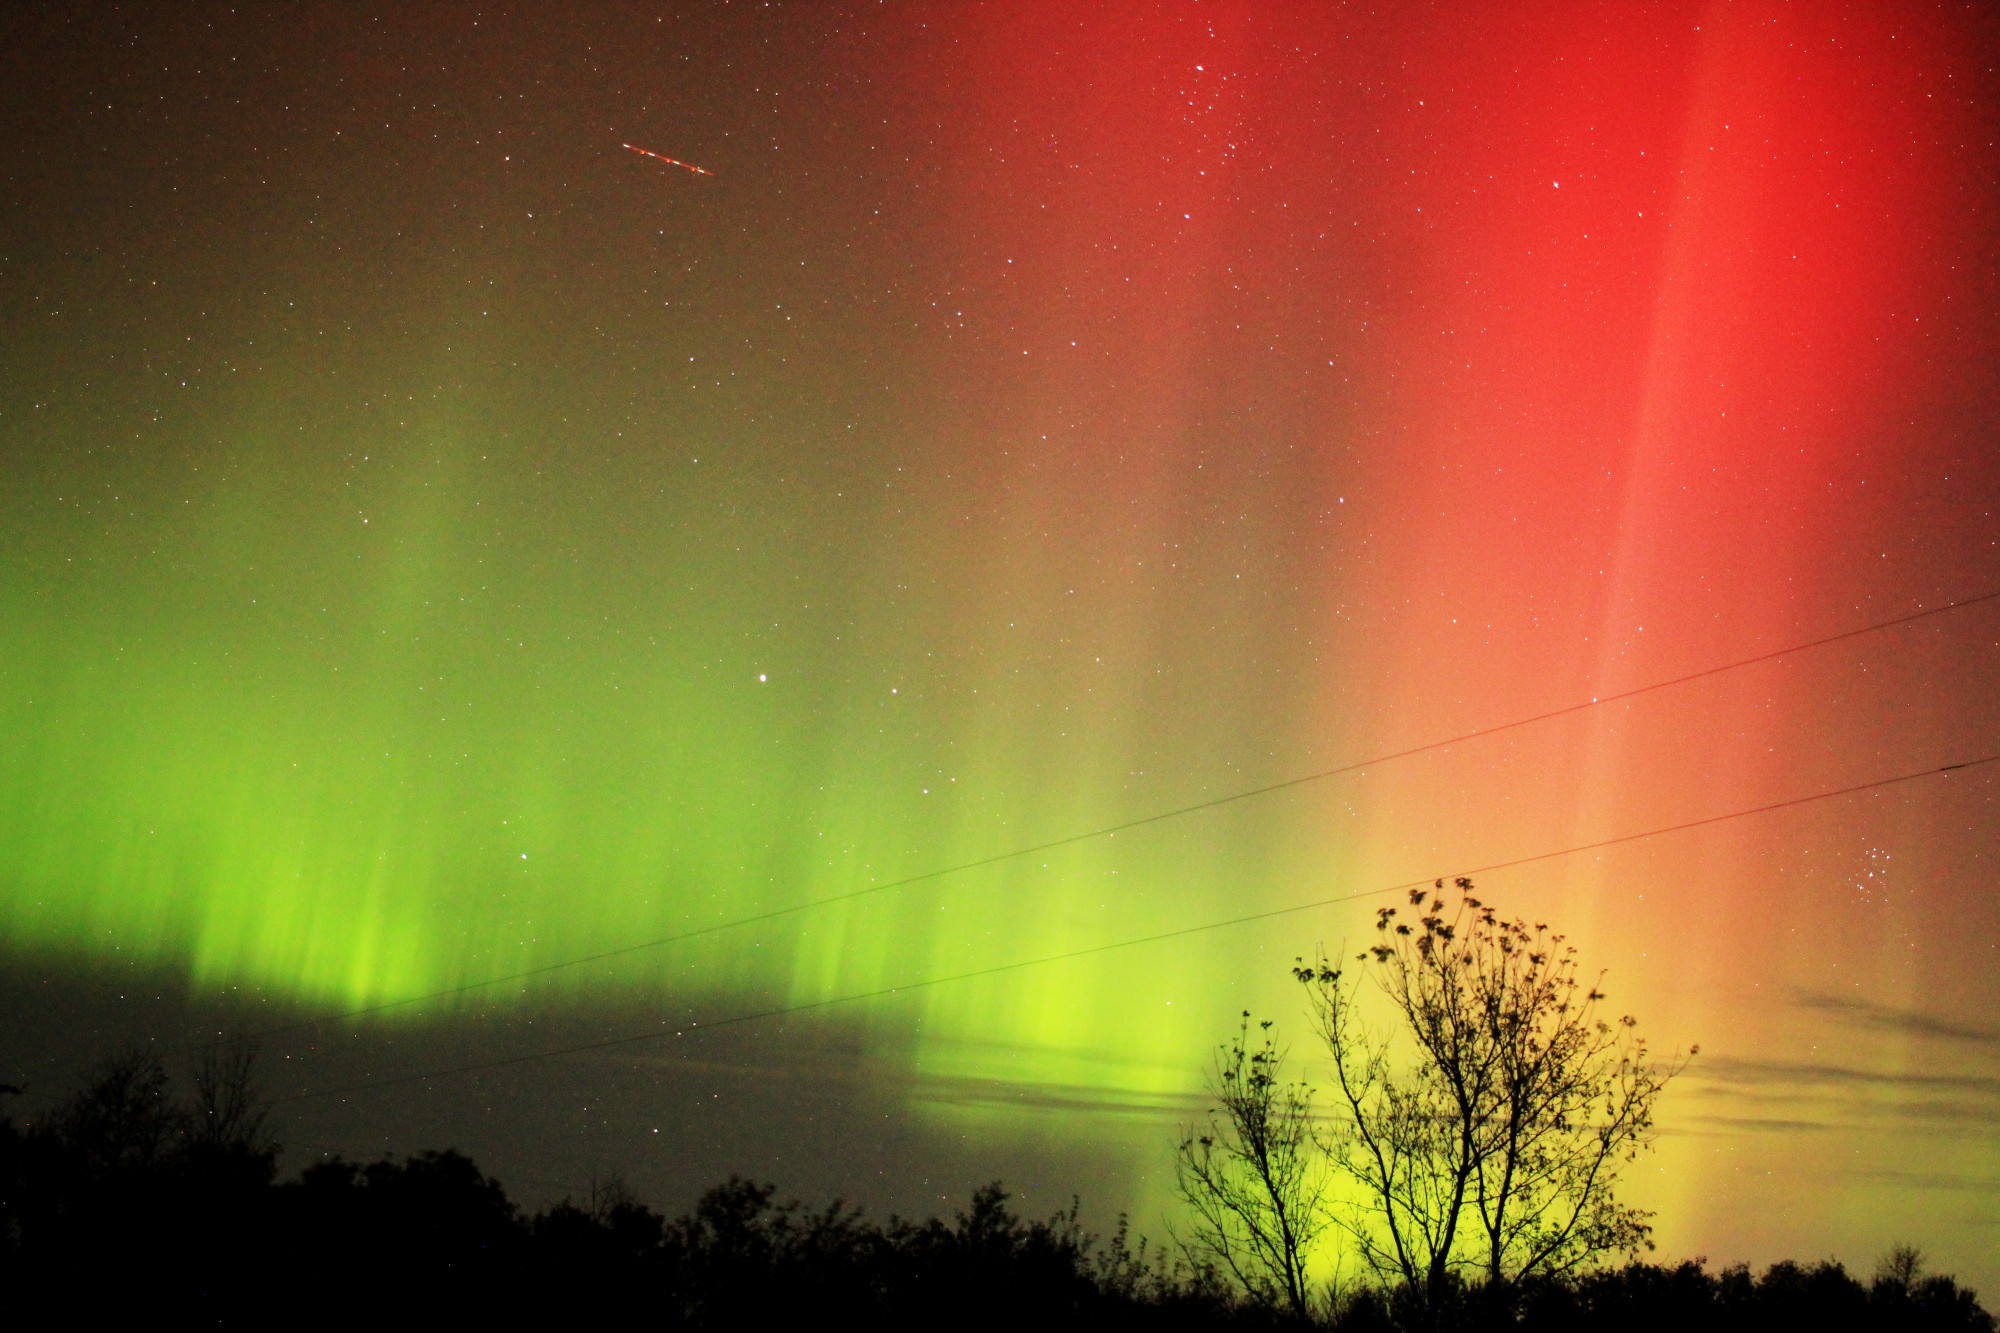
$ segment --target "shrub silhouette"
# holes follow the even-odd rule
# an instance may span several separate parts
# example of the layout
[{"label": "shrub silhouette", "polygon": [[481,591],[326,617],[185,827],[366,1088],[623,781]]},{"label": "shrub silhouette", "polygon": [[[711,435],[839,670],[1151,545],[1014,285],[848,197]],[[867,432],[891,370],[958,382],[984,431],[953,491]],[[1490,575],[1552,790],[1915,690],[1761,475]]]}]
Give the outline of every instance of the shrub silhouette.
[{"label": "shrub silhouette", "polygon": [[[1041,1222],[1022,1219],[996,1181],[950,1219],[872,1221],[839,1201],[817,1210],[778,1201],[775,1187],[732,1176],[672,1221],[647,1207],[616,1179],[528,1216],[467,1155],[448,1149],[362,1163],[330,1156],[281,1184],[257,1114],[207,1118],[200,1097],[182,1103],[154,1058],[123,1055],[25,1130],[0,1115],[0,1310],[17,1326],[195,1326],[538,1328],[615,1321],[693,1330],[843,1322],[881,1327],[1159,1329],[1300,1327],[1299,1321],[1232,1299],[1216,1275],[1172,1266],[1121,1227],[1106,1241],[1083,1230],[1075,1205]],[[1346,1333],[1385,1333],[1394,1328],[1596,1330],[1722,1333],[1779,1328],[1908,1330],[1912,1333],[1993,1333],[1995,1323],[1968,1289],[1924,1271],[1919,1254],[1896,1249],[1869,1284],[1834,1263],[1775,1265],[1765,1272],[1639,1265],[1524,1283],[1512,1312],[1483,1302],[1479,1288],[1458,1282],[1426,1309],[1394,1290],[1351,1290],[1316,1321]]]},{"label": "shrub silhouette", "polygon": [[[13,1290],[40,1289],[78,1310],[110,1316],[136,1313],[162,1301],[187,1309],[209,1309],[217,1292],[251,1282],[267,1229],[276,1161],[276,1147],[240,1136],[197,1133],[188,1109],[175,1098],[166,1072],[156,1055],[136,1050],[110,1059],[79,1089],[22,1133],[8,1120],[0,1141],[7,1225],[4,1264]],[[104,1281],[106,1256],[118,1256],[119,1281]]]},{"label": "shrub silhouette", "polygon": [[1698,1328],[1707,1333],[1740,1333],[1777,1328],[1898,1330],[1907,1333],[1984,1333],[1995,1327],[1992,1317],[1978,1304],[1975,1294],[1947,1277],[1863,1285],[1837,1262],[1825,1261],[1808,1266],[1782,1261],[1755,1278],[1743,1265],[1710,1275],[1695,1261],[1668,1267],[1638,1264],[1586,1274],[1570,1281],[1531,1284],[1521,1311],[1521,1325],[1555,1333],[1612,1328],[1647,1333]]}]

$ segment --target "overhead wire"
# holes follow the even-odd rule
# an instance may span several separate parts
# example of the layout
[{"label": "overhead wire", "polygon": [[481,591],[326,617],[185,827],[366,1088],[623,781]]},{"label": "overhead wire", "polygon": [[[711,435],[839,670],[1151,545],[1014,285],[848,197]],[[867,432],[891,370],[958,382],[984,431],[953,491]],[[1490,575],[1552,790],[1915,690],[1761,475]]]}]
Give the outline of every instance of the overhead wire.
[{"label": "overhead wire", "polygon": [[491,1060],[442,1068],[273,1098],[273,1104],[290,1104],[487,1071],[651,1041],[670,1040],[694,1031],[708,1031],[891,996],[1165,941],[1424,887],[1443,880],[1474,876],[1675,833],[1938,776],[2000,762],[2000,753],[1976,758],[1569,847],[1453,871],[1445,876],[1424,878],[1057,953],[818,1000],[779,1006],[701,1022],[665,1023],[655,1029]]},{"label": "overhead wire", "polygon": [[247,1033],[253,1040],[281,1036],[334,1022],[347,1021],[615,959],[896,890],[1320,782],[1373,767],[1511,731],[2000,599],[1998,589],[1667,679],[1499,724],[1120,822],[828,896],[754,913],[619,947],[421,994]]}]

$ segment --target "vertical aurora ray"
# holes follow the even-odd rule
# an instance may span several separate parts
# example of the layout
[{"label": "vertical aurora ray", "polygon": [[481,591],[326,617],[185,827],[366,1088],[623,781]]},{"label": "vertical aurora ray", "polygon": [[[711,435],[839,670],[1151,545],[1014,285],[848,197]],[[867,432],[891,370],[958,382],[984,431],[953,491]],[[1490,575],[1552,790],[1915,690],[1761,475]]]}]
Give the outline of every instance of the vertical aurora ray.
[{"label": "vertical aurora ray", "polygon": [[[138,32],[158,70],[88,41],[12,161],[0,516],[0,938],[21,959],[143,958],[324,1010],[389,1002],[931,871],[1666,678],[1987,587],[1994,576],[1992,88],[1980,20],[1895,6],[1417,7],[1366,20],[1329,6],[941,6],[848,21],[690,13],[485,22],[446,9],[360,29]],[[1789,661],[1455,750],[466,999],[463,1008],[655,1004],[677,1016],[828,999],[1505,860],[1951,760],[1997,735],[1985,611],[1849,653]],[[1963,785],[1704,832],[1493,877],[1497,899],[1566,924],[1660,1039],[1722,1052],[1681,1097],[1657,1195],[1672,1246],[1752,1256],[1819,1235],[1734,1220],[1808,1140],[1860,1157],[1908,1140],[1920,1111],[1828,1091],[1984,1077],[1978,1040],[1941,1050],[1895,1014],[1994,1012],[1987,789]],[[1158,1203],[1160,1153],[1231,1013],[1292,1010],[1282,964],[1367,929],[1368,906],[1007,973],[868,1006],[859,1021],[915,1106],[958,1133],[1081,1143],[1132,1170],[1135,1203]],[[1857,1172],[1804,1214],[1848,1243],[1867,1209],[1916,1217],[1922,1195]],[[1990,1179],[1994,1143],[1965,1103],[1940,1174]],[[713,169],[701,179],[620,151],[627,138]],[[264,43],[204,99],[189,75]],[[1892,896],[1849,872],[1893,850]]]}]

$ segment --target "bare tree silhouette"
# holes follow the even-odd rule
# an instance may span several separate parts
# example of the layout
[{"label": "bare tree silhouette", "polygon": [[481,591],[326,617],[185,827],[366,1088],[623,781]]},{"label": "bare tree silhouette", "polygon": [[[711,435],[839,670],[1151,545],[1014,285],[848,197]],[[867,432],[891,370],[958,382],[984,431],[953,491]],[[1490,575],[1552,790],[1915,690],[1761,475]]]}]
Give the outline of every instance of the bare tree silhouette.
[{"label": "bare tree silhouette", "polygon": [[[1363,1200],[1344,1217],[1360,1254],[1379,1276],[1402,1285],[1425,1306],[1435,1305],[1468,1274],[1482,1277],[1491,1291],[1531,1278],[1571,1272],[1603,1256],[1650,1249],[1649,1214],[1616,1201],[1617,1173],[1652,1140],[1656,1098],[1685,1061],[1662,1067],[1651,1060],[1633,1018],[1600,1018],[1604,993],[1579,978],[1575,949],[1545,925],[1503,920],[1459,879],[1459,901],[1448,909],[1442,884],[1410,894],[1417,921],[1402,922],[1395,907],[1378,912],[1378,943],[1358,956],[1360,977],[1321,959],[1293,970],[1306,987],[1339,1090],[1338,1115],[1327,1140],[1331,1161]],[[1388,1001],[1391,1029],[1371,1032],[1361,1016],[1360,975]]]},{"label": "bare tree silhouette", "polygon": [[195,1058],[191,1075],[193,1094],[189,1117],[189,1131],[193,1144],[207,1149],[242,1148],[260,1152],[267,1147],[265,1132],[272,1105],[263,1094],[258,1081],[259,1045],[251,1038],[235,1036],[204,1048]]},{"label": "bare tree silhouette", "polygon": [[1310,1087],[1283,1079],[1284,1054],[1266,1021],[1253,1039],[1250,1012],[1244,1011],[1237,1036],[1217,1051],[1210,1083],[1217,1103],[1204,1133],[1184,1131],[1176,1156],[1176,1188],[1195,1216],[1190,1233],[1180,1240],[1190,1262],[1225,1269],[1255,1300],[1307,1319],[1315,1305],[1308,1269],[1309,1258],[1327,1223],[1326,1196],[1329,1174],[1315,1142]]}]

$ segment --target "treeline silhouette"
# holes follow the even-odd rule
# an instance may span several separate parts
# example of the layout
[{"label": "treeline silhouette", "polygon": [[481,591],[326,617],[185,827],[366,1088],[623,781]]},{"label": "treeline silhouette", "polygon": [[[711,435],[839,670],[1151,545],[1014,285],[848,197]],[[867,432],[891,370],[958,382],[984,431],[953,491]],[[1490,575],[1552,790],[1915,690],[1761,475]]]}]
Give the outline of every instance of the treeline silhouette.
[{"label": "treeline silhouette", "polygon": [[[469,1158],[451,1149],[361,1163],[330,1157],[284,1182],[252,1088],[250,1053],[238,1047],[207,1058],[183,1102],[156,1057],[136,1053],[112,1062],[69,1098],[24,1125],[0,1118],[0,1312],[15,1326],[137,1324],[156,1326],[539,1326],[604,1320],[696,1329],[865,1321],[881,1327],[1278,1328],[1298,1321],[1244,1299],[1223,1281],[1119,1230],[1106,1239],[1085,1231],[1074,1206],[1042,1222],[1020,1218],[995,1182],[952,1219],[869,1221],[857,1208],[777,1203],[775,1187],[735,1178],[708,1191],[688,1214],[668,1220],[613,1179],[534,1214],[523,1210]],[[1924,1277],[1914,1252],[1898,1251],[1870,1283],[1832,1263],[1776,1265],[1765,1272],[1634,1265],[1497,1292],[1468,1285],[1448,1307],[1413,1311],[1394,1292],[1353,1288],[1311,1322],[1352,1333],[1409,1328],[1590,1330],[1995,1329],[1973,1293],[1946,1277]]]}]

